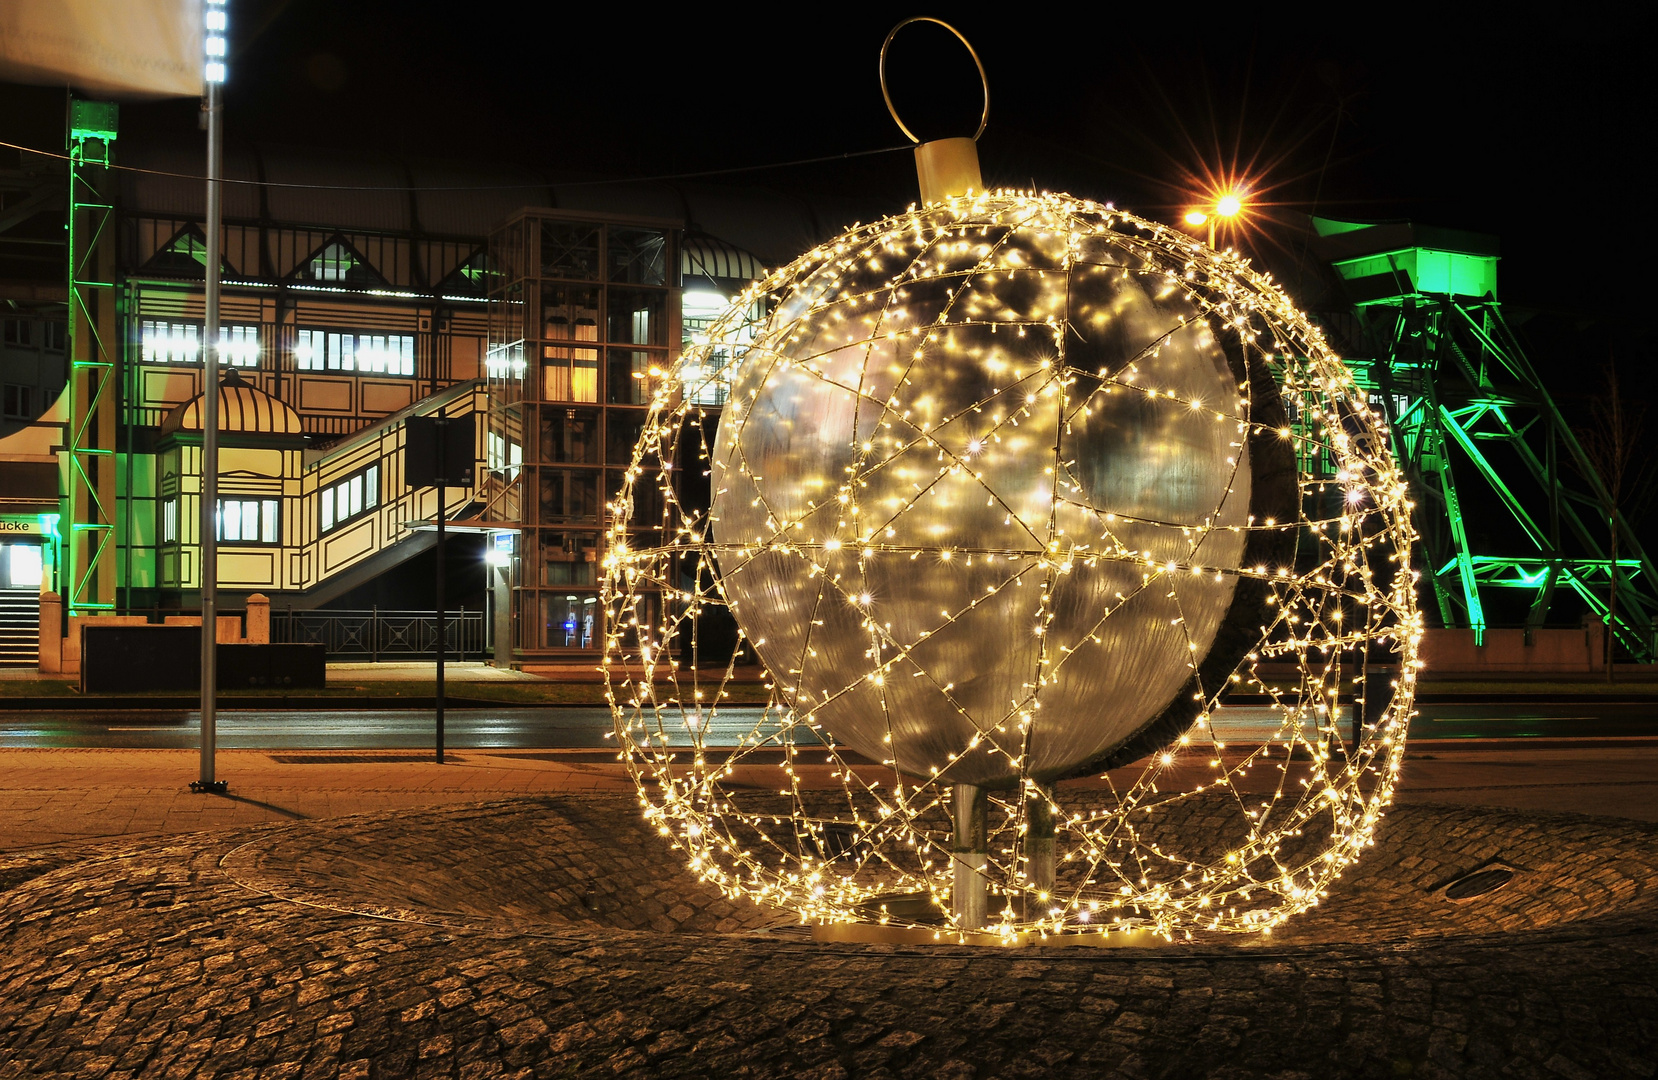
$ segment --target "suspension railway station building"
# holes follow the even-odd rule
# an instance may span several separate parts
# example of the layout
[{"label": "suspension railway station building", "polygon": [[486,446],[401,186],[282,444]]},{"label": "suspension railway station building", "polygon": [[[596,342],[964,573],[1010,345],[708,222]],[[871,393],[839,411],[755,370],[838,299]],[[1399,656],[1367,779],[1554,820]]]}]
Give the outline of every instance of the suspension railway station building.
[{"label": "suspension railway station building", "polygon": [[[851,205],[827,210],[762,189],[597,182],[518,170],[256,147],[228,153],[225,168],[218,522],[221,610],[268,610],[275,640],[324,640],[335,659],[377,660],[430,652],[437,492],[405,484],[405,439],[411,417],[474,419],[474,487],[449,491],[444,506],[453,650],[512,666],[593,665],[605,636],[599,591],[610,510],[646,415],[652,380],[764,266],[784,265],[858,215]],[[0,664],[75,669],[78,626],[89,620],[189,620],[198,607],[205,247],[201,151],[123,147],[112,125],[80,133],[115,149],[115,170],[93,200],[73,195],[61,162],[25,156],[0,169]],[[1658,572],[1621,516],[1608,545],[1605,491],[1497,303],[1496,238],[1408,224],[1308,220],[1310,247],[1322,267],[1304,296],[1376,406],[1387,410],[1401,464],[1418,496],[1419,561],[1438,626],[1428,640],[1429,662],[1469,670],[1597,671],[1618,654],[1648,664],[1658,659]],[[89,342],[103,348],[108,391],[95,426],[73,421],[67,375],[88,368]],[[69,288],[64,227],[92,202],[104,207],[96,244]],[[715,420],[725,392],[718,378],[689,382]],[[634,525],[646,529],[658,508],[640,503]],[[1336,479],[1327,461],[1308,465],[1323,481]]]},{"label": "suspension railway station building", "polygon": [[[356,613],[327,632],[338,658],[386,659],[416,637],[364,611],[431,609],[436,490],[404,484],[404,431],[411,416],[475,417],[475,487],[447,493],[451,610],[470,605],[479,632],[464,648],[516,666],[592,659],[604,641],[599,589],[608,513],[647,411],[651,369],[662,371],[735,290],[824,236],[806,208],[763,191],[570,182],[520,171],[471,168],[260,149],[226,153],[222,265],[218,578],[223,612],[268,601],[279,638]],[[113,198],[115,451],[104,459],[116,474],[111,545],[103,556],[103,595],[72,595],[68,563],[71,467],[63,285],[0,281],[6,341],[6,426],[0,429],[0,595],[5,635],[0,663],[75,666],[74,628],[90,619],[185,620],[199,609],[198,537],[204,353],[204,195],[198,154],[129,151],[117,143],[116,163],[152,171],[116,173]],[[42,236],[63,219],[63,201],[40,200]],[[712,410],[723,395],[704,390]]]}]

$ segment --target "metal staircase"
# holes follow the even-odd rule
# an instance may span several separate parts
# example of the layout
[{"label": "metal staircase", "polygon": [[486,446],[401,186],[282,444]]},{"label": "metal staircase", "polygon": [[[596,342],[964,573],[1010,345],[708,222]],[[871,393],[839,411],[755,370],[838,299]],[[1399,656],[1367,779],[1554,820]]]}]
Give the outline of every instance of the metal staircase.
[{"label": "metal staircase", "polygon": [[39,595],[36,589],[0,589],[0,667],[36,667],[39,660]]},{"label": "metal staircase", "polygon": [[[304,468],[307,474],[331,468],[348,472],[370,464],[378,464],[384,474],[401,480],[403,474],[404,430],[409,417],[437,415],[456,418],[479,412],[484,400],[483,382],[474,380],[455,384],[328,445],[306,450]],[[388,532],[386,541],[345,564],[331,567],[303,592],[283,594],[282,605],[289,610],[309,610],[329,602],[435,546],[434,533],[403,529]],[[420,492],[399,487],[384,502],[390,517],[403,522],[427,517],[420,504]],[[454,521],[477,515],[477,491],[466,501],[452,488],[445,520]],[[304,547],[320,560],[319,548],[328,539],[320,533],[307,536]],[[481,441],[476,453],[483,455]]]}]

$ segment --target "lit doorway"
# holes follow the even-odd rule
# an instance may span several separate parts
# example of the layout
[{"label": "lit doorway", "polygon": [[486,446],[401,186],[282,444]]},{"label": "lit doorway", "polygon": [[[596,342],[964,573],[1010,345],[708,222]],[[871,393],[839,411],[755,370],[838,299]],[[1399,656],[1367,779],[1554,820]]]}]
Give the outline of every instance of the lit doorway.
[{"label": "lit doorway", "polygon": [[0,544],[0,588],[13,589],[31,589],[38,592],[43,582],[44,566],[41,546],[37,544],[19,543]]}]

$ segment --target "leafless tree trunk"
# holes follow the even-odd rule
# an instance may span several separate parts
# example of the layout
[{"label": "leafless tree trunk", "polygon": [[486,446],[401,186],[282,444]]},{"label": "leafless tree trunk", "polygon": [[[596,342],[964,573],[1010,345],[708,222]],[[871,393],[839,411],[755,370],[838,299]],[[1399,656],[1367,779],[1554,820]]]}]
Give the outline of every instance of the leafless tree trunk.
[{"label": "leafless tree trunk", "polygon": [[1590,426],[1578,432],[1580,443],[1603,484],[1607,497],[1602,509],[1608,521],[1610,536],[1610,557],[1607,632],[1605,652],[1606,679],[1613,682],[1616,635],[1618,567],[1620,533],[1618,525],[1619,510],[1630,497],[1643,497],[1651,486],[1653,462],[1641,456],[1648,407],[1643,402],[1626,399],[1615,362],[1610,358],[1603,368],[1603,391],[1590,401]]}]

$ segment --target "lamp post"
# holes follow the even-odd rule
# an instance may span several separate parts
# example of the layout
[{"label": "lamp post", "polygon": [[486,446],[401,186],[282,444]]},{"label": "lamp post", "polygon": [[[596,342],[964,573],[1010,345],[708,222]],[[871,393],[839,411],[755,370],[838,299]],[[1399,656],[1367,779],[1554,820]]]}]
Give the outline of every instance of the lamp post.
[{"label": "lamp post", "polygon": [[226,0],[206,0],[204,7],[204,73],[207,140],[205,310],[202,358],[204,370],[203,389],[199,532],[201,603],[201,719],[200,776],[190,787],[197,792],[224,793],[227,783],[216,778],[216,650],[218,414],[220,321],[219,313],[221,242],[222,86],[226,76],[227,39]]},{"label": "lamp post", "polygon": [[1213,204],[1207,207],[1194,208],[1183,216],[1186,224],[1196,227],[1207,225],[1207,240],[1209,248],[1216,249],[1216,229],[1217,219],[1231,220],[1239,216],[1244,209],[1243,196],[1236,192],[1228,191],[1218,196]]}]

